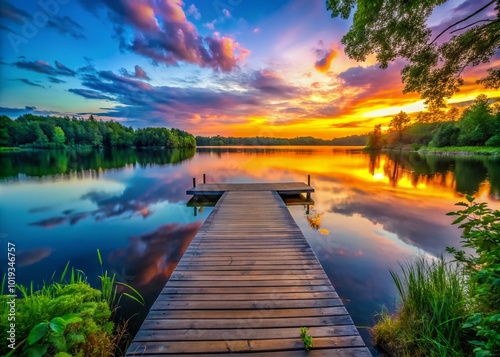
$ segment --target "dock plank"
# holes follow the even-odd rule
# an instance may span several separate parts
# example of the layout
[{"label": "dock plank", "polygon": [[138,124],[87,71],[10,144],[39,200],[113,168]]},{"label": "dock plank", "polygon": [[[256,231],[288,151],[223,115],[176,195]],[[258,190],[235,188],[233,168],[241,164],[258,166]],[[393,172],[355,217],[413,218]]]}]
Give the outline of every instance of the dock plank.
[{"label": "dock plank", "polygon": [[[343,304],[308,243],[277,192],[286,191],[314,192],[312,188],[302,183],[279,184],[202,184],[196,187],[197,191],[212,195],[217,189],[222,196],[193,240],[152,307],[127,352],[126,356],[214,356],[224,354],[280,357],[285,356],[371,356]],[[308,332],[313,338],[314,348],[307,353],[300,338],[300,329],[304,326],[310,328]],[[200,194],[191,189],[188,194]]]},{"label": "dock plank", "polygon": [[246,192],[246,196],[259,201],[259,197],[252,195],[248,195],[248,192],[261,191],[274,191],[283,194],[292,194],[309,193],[314,192],[313,188],[302,182],[282,182],[278,183],[247,183],[243,184],[233,183],[218,183],[200,184],[186,191],[187,195],[221,195],[227,192],[240,192],[243,194],[239,197],[243,197]]}]

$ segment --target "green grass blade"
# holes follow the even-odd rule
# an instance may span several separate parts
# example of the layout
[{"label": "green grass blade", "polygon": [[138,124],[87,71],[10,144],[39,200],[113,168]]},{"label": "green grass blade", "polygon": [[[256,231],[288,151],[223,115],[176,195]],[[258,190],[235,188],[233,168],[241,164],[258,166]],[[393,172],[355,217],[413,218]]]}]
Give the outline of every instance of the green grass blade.
[{"label": "green grass blade", "polygon": [[119,284],[129,289],[135,294],[136,298],[133,299],[138,302],[142,305],[144,306],[145,305],[145,301],[143,297],[139,291],[138,291],[130,285],[126,283],[121,282],[117,282],[117,284]]},{"label": "green grass blade", "polygon": [[100,251],[101,250],[97,249],[97,253],[99,262],[102,268],[103,263]]},{"label": "green grass blade", "polygon": [[68,262],[65,267],[61,275],[59,282],[61,284],[63,283],[69,267],[70,262],[68,260]]}]

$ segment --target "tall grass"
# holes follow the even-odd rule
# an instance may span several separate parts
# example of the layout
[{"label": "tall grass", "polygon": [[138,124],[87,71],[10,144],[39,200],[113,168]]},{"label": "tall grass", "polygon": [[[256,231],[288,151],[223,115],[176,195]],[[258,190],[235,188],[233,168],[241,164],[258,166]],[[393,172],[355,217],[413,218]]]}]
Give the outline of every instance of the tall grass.
[{"label": "tall grass", "polygon": [[[35,288],[33,281],[28,286],[16,285],[20,298],[17,302],[16,333],[19,341],[17,347],[21,354],[29,356],[36,355],[36,351],[45,351],[38,356],[51,352],[72,353],[83,356],[98,355],[106,356],[123,354],[128,342],[127,321],[115,324],[113,316],[120,304],[121,298],[125,296],[143,305],[145,301],[139,292],[127,284],[116,281],[116,274],[111,274],[104,270],[101,255],[99,249],[97,253],[102,273],[99,277],[101,282],[101,289],[95,289],[90,286],[83,271],[71,268],[69,261],[60,275],[53,274],[48,282],[44,281],[42,285]],[[4,335],[8,328],[7,316],[8,312],[7,297],[4,293],[6,278],[4,274],[0,286],[0,338],[5,339]],[[15,353],[7,349],[7,345],[3,343],[0,347],[0,355]],[[55,320],[64,322],[64,329],[55,328],[50,324]],[[74,316],[78,317],[78,323],[74,323],[68,316]],[[127,291],[118,293],[118,286],[124,287]],[[40,331],[40,336],[30,340],[29,336],[38,335]]]},{"label": "tall grass", "polygon": [[[99,277],[101,284],[101,291],[103,295],[104,300],[107,301],[110,307],[115,308],[119,305],[122,297],[125,296],[138,303],[143,306],[145,305],[145,301],[141,294],[134,288],[130,285],[123,282],[116,281],[116,272],[110,275],[107,270],[103,270],[103,262],[101,254],[99,249],[97,249],[97,254],[99,262],[101,266],[101,274]],[[119,296],[118,301],[116,298],[119,285],[131,291],[131,293],[126,292],[122,292]]]},{"label": "tall grass", "polygon": [[422,256],[413,261],[402,263],[399,271],[389,270],[397,289],[400,301],[400,308],[398,314],[392,318],[385,311],[381,315],[380,321],[373,329],[375,343],[384,342],[395,355],[408,356],[463,356],[462,332],[461,327],[466,317],[467,303],[467,295],[465,278],[456,264],[446,262],[442,257],[435,261],[429,262]]}]

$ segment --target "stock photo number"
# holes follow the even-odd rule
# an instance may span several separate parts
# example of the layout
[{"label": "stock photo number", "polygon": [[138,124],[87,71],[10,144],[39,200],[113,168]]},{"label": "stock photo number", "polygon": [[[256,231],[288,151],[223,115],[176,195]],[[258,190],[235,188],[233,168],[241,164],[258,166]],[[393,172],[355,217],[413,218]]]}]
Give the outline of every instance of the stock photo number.
[{"label": "stock photo number", "polygon": [[8,313],[7,318],[8,322],[7,339],[9,348],[14,349],[16,344],[16,327],[15,323],[16,317],[16,296],[15,292],[16,286],[16,267],[15,269],[16,261],[16,248],[14,243],[9,242],[7,248],[7,256],[8,260],[7,265],[8,265],[7,272],[7,283],[8,299],[7,303],[8,307]]}]

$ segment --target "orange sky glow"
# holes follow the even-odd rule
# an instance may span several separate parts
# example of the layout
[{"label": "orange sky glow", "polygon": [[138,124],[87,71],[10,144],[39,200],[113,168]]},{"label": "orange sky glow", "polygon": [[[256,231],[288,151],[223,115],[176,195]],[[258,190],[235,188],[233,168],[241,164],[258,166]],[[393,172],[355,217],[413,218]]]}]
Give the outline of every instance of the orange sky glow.
[{"label": "orange sky glow", "polygon": [[[114,120],[131,127],[175,127],[197,135],[290,137],[311,136],[328,139],[356,134],[366,134],[377,124],[387,126],[392,116],[402,110],[414,116],[425,107],[418,93],[403,94],[400,72],[406,63],[401,59],[395,59],[385,71],[379,68],[375,55],[369,55],[363,63],[346,57],[342,40],[353,21],[332,18],[323,1],[289,0],[268,1],[264,0],[225,2],[223,8],[215,7],[216,2],[196,0],[188,2],[174,0],[141,2],[124,0],[77,0],[61,8],[61,15],[69,19],[64,27],[47,26],[39,29],[35,41],[12,42],[14,34],[23,32],[19,20],[41,11],[36,3],[7,0],[0,33],[6,41],[0,41],[3,92],[0,98],[0,113],[15,118],[25,113],[87,117],[91,115],[103,120]],[[490,62],[467,68],[463,74],[465,85],[449,100],[449,104],[462,108],[481,93],[495,99],[500,97],[500,90],[487,90],[475,82],[486,75],[486,69],[500,67],[500,57],[497,51]],[[484,0],[449,0],[435,8],[427,22],[434,35],[478,8]],[[480,16],[495,16],[497,12],[492,4]],[[46,52],[47,44],[57,42],[57,51]]]}]

